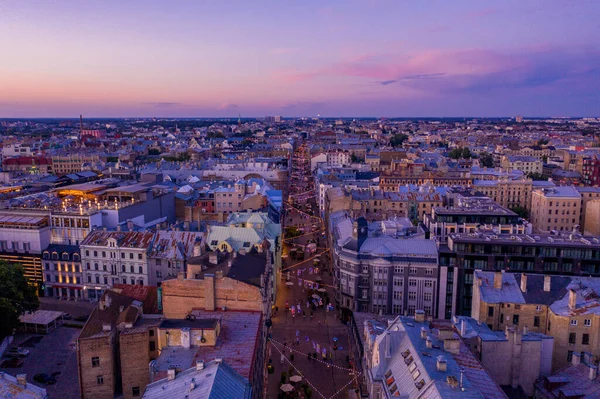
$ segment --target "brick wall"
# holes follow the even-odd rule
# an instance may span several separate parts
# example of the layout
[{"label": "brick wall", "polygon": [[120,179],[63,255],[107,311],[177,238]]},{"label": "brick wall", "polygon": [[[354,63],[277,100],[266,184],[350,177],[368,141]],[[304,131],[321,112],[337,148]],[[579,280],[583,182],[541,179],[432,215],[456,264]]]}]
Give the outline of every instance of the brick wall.
[{"label": "brick wall", "polygon": [[[116,331],[113,330],[110,334],[99,338],[95,338],[83,339],[78,341],[78,359],[80,374],[80,383],[81,395],[83,399],[97,399],[112,398],[114,394],[118,382],[115,377],[116,367],[115,357],[116,345]],[[92,365],[92,357],[98,357],[99,362],[97,366]],[[98,376],[102,376],[102,383],[98,382]]]},{"label": "brick wall", "polygon": [[[149,340],[147,330],[143,330],[135,333],[129,333],[121,334],[119,338],[121,370],[122,374],[122,383],[123,395],[125,399],[140,398],[146,386],[149,382],[149,364],[150,360],[149,347]],[[133,387],[139,388],[139,396],[133,396]]]}]

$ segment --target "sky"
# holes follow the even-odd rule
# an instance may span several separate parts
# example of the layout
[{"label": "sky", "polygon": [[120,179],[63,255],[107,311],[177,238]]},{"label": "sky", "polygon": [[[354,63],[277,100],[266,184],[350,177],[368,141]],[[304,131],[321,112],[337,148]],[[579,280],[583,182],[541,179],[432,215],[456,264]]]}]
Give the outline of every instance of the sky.
[{"label": "sky", "polygon": [[0,0],[0,117],[154,117],[253,117],[266,115],[344,117],[561,116],[600,116],[600,0],[471,0],[408,1],[400,0],[269,0],[192,0],[162,1]]}]

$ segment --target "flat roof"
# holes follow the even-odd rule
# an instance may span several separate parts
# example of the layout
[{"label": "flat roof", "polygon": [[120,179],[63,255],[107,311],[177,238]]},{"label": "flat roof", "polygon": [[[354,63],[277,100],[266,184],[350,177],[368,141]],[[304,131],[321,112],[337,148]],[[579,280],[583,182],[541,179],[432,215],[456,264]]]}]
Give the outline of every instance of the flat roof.
[{"label": "flat roof", "polygon": [[28,324],[47,325],[53,322],[61,317],[65,313],[60,311],[42,310],[38,310],[32,313],[27,313],[19,317],[21,323]]}]

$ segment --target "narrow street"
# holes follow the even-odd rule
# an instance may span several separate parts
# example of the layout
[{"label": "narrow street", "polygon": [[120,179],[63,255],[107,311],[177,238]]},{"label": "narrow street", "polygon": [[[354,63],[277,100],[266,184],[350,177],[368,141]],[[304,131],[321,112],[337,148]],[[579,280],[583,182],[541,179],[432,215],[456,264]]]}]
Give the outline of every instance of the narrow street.
[{"label": "narrow street", "polygon": [[[284,256],[278,289],[269,345],[271,372],[268,376],[267,398],[321,398],[346,397],[346,390],[353,388],[356,380],[349,361],[348,327],[340,321],[335,307],[329,256],[324,233],[323,223],[318,214],[310,167],[310,159],[305,146],[300,146],[294,154],[290,187],[290,198],[286,204],[284,231],[292,233],[293,237],[284,235]],[[295,390],[285,394],[280,388],[282,383],[291,384]],[[299,382],[290,381],[290,376],[302,376]]]}]

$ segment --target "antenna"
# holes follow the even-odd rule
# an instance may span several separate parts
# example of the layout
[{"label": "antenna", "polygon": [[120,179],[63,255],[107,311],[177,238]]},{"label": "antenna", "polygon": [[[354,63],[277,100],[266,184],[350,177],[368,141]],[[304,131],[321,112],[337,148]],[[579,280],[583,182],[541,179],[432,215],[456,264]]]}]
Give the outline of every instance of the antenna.
[{"label": "antenna", "polygon": [[80,138],[79,136],[80,140],[81,140],[83,136],[83,121],[82,114],[80,114]]}]

